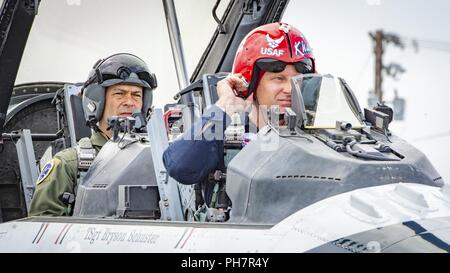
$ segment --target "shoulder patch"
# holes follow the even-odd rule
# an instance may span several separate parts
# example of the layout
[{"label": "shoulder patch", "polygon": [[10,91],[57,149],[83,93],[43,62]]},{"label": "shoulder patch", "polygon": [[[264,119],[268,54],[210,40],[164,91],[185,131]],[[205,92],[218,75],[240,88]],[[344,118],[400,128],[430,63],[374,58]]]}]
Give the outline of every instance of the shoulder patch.
[{"label": "shoulder patch", "polygon": [[46,163],[41,172],[39,176],[36,184],[39,185],[44,179],[48,177],[48,176],[51,172],[53,169],[55,165],[55,159],[53,159]]}]

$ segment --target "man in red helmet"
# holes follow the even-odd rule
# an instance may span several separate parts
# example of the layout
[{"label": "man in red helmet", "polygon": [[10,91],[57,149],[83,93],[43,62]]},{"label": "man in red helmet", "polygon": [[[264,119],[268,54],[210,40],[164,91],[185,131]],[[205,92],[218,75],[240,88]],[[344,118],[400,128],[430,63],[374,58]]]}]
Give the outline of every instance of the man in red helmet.
[{"label": "man in red helmet", "polygon": [[[206,207],[206,221],[212,214],[209,209],[226,211],[232,204],[225,193],[225,181],[223,174],[226,170],[226,163],[224,159],[224,131],[230,123],[232,115],[237,112],[248,111],[249,115],[245,125],[246,130],[255,132],[267,125],[266,108],[277,104],[282,113],[286,107],[291,107],[291,78],[300,74],[315,73],[315,63],[309,43],[300,31],[294,27],[284,23],[274,23],[261,26],[253,30],[244,38],[235,57],[232,74],[217,83],[218,101],[204,113],[201,119],[189,130],[185,132],[184,137],[176,141],[164,152],[163,159],[166,168],[171,176],[183,184],[196,184],[196,192],[201,191],[201,194],[196,194],[196,206],[201,209]],[[219,217],[219,221],[225,221],[227,217]]]}]

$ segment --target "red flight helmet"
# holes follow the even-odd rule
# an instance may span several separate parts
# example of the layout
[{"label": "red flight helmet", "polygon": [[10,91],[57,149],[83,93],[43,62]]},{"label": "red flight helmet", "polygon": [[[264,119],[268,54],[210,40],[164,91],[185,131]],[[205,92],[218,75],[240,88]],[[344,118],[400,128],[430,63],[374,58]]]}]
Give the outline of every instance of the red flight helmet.
[{"label": "red flight helmet", "polygon": [[256,97],[256,88],[264,72],[279,72],[283,71],[287,64],[293,64],[298,72],[304,74],[316,72],[315,66],[315,62],[310,45],[303,34],[297,28],[285,23],[278,22],[260,26],[251,31],[242,41],[236,54],[232,70],[234,74],[240,73],[249,84],[248,90],[240,93],[241,96],[246,98],[252,94]]}]

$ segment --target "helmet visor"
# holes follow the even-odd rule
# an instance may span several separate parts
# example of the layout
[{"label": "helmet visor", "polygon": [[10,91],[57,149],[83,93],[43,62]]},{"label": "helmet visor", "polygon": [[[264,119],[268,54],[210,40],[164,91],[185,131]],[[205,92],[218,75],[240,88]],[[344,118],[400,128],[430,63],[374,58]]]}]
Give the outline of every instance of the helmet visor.
[{"label": "helmet visor", "polygon": [[315,69],[314,70],[314,65],[312,60],[308,58],[309,59],[300,60],[302,61],[292,63],[288,63],[273,59],[261,59],[256,62],[256,65],[262,70],[267,72],[278,73],[283,72],[286,67],[289,64],[294,65],[295,68],[297,72],[303,74],[307,74],[314,73]]},{"label": "helmet visor", "polygon": [[150,73],[146,65],[143,61],[136,57],[132,55],[125,54],[121,56],[117,56],[113,59],[107,60],[99,66],[97,71],[99,80],[99,84],[106,85],[110,85],[118,83],[128,83],[142,85],[143,87],[147,87],[156,88],[156,80],[153,74]]},{"label": "helmet visor", "polygon": [[[155,88],[156,86],[152,77],[148,72],[138,72],[140,73],[131,72],[130,74],[126,73],[122,73],[118,75],[116,74],[102,74],[101,77],[102,80],[100,84],[105,87],[111,86],[120,83],[126,83],[138,85],[143,86],[141,87]],[[138,78],[130,77],[129,75],[133,74],[138,76],[136,77]]]}]

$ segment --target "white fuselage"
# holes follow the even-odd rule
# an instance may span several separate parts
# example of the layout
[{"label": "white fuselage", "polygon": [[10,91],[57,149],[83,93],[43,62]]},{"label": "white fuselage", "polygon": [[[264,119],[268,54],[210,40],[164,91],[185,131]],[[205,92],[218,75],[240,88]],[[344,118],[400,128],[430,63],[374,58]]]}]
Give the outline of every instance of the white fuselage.
[{"label": "white fuselage", "polygon": [[450,216],[450,192],[447,185],[441,188],[417,184],[405,184],[401,183],[360,189],[334,196],[311,205],[295,213],[274,226],[224,223],[170,222],[162,221],[74,218],[56,217],[52,218],[36,217],[0,224],[0,252],[242,252],[304,252],[346,236],[407,221]]}]

